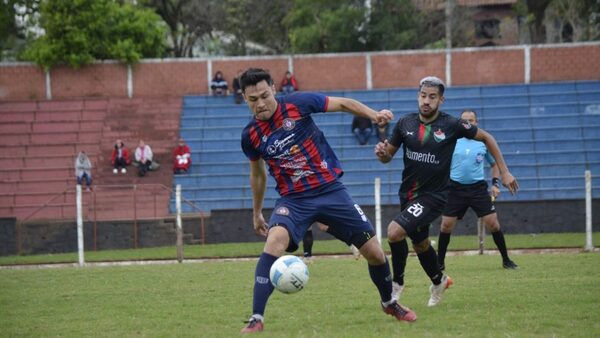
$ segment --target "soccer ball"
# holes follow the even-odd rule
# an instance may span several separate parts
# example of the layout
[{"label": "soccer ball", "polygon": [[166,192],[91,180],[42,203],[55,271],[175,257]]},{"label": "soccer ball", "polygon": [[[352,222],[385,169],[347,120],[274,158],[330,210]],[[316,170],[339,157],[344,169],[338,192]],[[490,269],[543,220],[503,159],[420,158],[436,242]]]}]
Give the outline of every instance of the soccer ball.
[{"label": "soccer ball", "polygon": [[295,293],[303,289],[307,283],[309,278],[309,273],[306,264],[298,257],[291,255],[284,255],[276,260],[271,267],[270,272],[270,279],[273,286],[278,290],[286,294]]}]

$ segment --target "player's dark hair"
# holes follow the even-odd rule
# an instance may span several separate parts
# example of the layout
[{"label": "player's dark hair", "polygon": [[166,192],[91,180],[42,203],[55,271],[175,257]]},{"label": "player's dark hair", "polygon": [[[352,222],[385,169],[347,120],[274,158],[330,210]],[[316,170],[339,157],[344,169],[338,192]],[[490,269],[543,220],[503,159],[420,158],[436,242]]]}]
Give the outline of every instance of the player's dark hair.
[{"label": "player's dark hair", "polygon": [[240,80],[240,85],[242,92],[245,92],[245,88],[248,86],[252,86],[264,80],[270,87],[274,83],[270,74],[265,70],[258,68],[249,68],[241,75]]}]

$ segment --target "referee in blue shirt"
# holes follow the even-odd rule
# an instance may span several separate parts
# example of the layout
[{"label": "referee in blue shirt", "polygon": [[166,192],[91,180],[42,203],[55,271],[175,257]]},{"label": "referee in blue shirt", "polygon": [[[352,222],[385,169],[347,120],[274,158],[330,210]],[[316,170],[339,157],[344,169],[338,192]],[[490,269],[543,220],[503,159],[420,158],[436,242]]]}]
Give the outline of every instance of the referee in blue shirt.
[{"label": "referee in blue shirt", "polygon": [[[500,227],[494,204],[495,198],[499,196],[500,192],[499,170],[496,165],[494,158],[490,155],[484,143],[476,140],[462,138],[457,141],[452,160],[450,179],[450,189],[446,205],[442,215],[442,222],[439,236],[438,261],[441,270],[445,270],[445,256],[450,240],[451,233],[458,219],[462,219],[468,208],[472,208],[492,235],[495,243],[503,259],[503,267],[507,269],[517,269],[518,267],[508,256],[505,239]],[[488,192],[488,186],[484,179],[484,158],[490,164],[492,175],[491,196]],[[477,125],[477,116],[475,111],[465,110],[461,115],[461,119],[468,121],[473,125]]]}]

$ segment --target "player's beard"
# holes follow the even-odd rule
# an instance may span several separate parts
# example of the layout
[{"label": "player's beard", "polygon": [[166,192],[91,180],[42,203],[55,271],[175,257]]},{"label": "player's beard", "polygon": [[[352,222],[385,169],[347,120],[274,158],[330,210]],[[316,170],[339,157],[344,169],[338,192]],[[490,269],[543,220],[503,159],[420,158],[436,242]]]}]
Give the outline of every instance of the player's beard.
[{"label": "player's beard", "polygon": [[423,111],[422,107],[419,108],[419,114],[423,117],[427,119],[429,119],[433,117],[437,114],[438,110],[437,106],[435,109],[429,106],[429,110],[426,112]]}]

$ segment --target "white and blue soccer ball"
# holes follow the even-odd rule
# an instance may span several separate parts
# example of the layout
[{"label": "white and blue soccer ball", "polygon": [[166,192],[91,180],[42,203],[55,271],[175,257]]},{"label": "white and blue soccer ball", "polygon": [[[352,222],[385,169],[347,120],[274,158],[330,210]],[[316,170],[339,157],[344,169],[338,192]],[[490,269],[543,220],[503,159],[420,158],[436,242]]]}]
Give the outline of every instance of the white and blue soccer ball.
[{"label": "white and blue soccer ball", "polygon": [[303,289],[306,285],[309,279],[309,272],[305,263],[299,258],[293,255],[284,255],[276,260],[271,267],[270,272],[270,279],[273,286],[278,290],[286,294],[295,293]]}]

